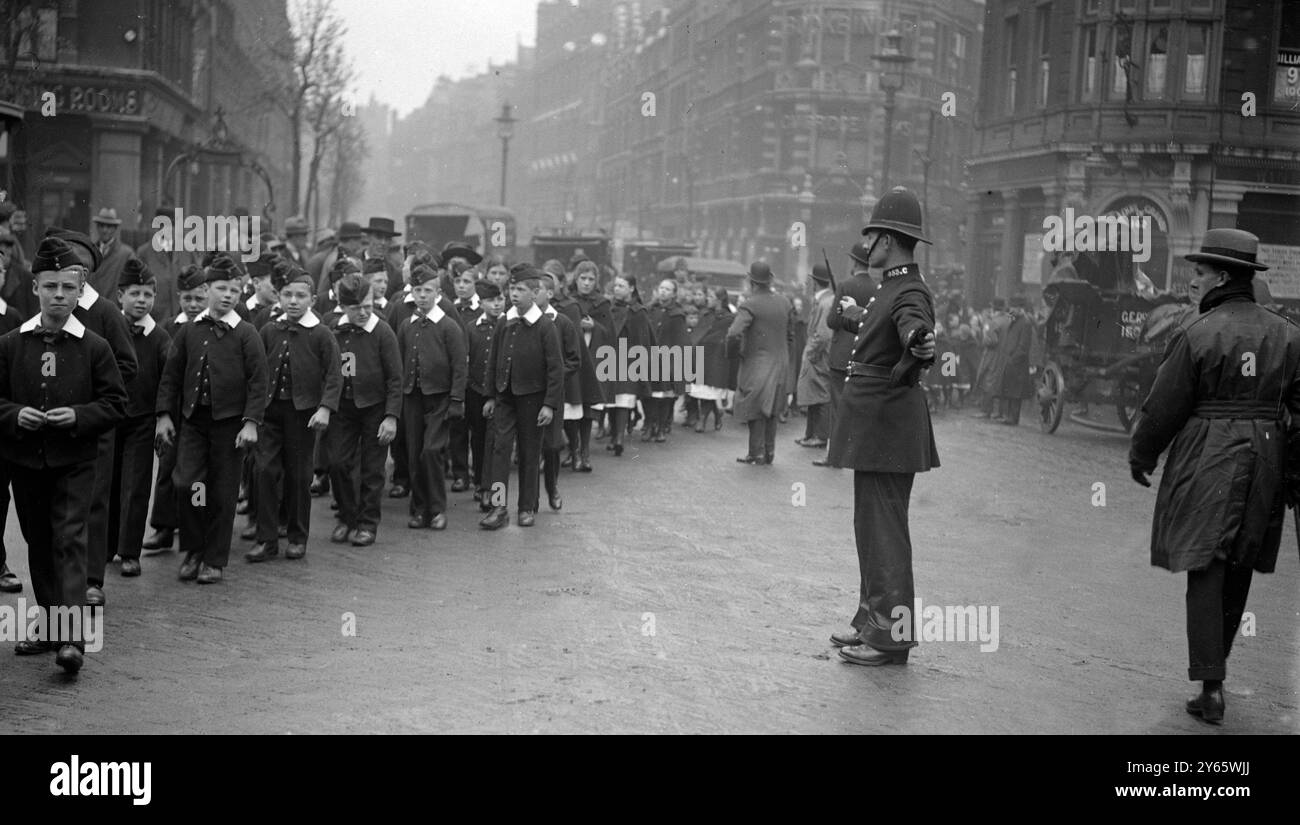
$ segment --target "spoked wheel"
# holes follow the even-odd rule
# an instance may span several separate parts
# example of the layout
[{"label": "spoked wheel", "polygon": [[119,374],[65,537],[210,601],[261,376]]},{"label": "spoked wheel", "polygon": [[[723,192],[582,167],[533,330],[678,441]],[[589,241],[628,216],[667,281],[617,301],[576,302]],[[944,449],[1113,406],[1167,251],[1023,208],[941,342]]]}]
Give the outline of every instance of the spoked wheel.
[{"label": "spoked wheel", "polygon": [[1053,434],[1059,426],[1065,405],[1065,380],[1061,368],[1054,362],[1049,361],[1040,374],[1037,389],[1037,398],[1039,406],[1040,427],[1046,434]]},{"label": "spoked wheel", "polygon": [[1117,419],[1119,423],[1127,433],[1131,433],[1136,422],[1140,411],[1140,390],[1138,386],[1130,385],[1121,388],[1121,394],[1116,406]]}]

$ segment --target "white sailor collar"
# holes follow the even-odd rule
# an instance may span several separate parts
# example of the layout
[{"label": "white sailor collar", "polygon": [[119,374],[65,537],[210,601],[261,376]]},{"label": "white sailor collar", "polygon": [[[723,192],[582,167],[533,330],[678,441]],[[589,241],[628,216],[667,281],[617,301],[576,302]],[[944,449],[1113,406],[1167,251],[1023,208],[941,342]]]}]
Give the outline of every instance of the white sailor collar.
[{"label": "white sailor collar", "polygon": [[[379,322],[378,315],[372,313],[363,327],[360,327],[367,333],[371,333],[375,329]],[[337,327],[348,326],[354,326],[346,315],[342,315],[337,323]]]},{"label": "white sailor collar", "polygon": [[0,316],[3,316],[8,311],[8,306],[4,299],[0,297]]},{"label": "white sailor collar", "polygon": [[555,305],[548,305],[547,309],[544,312],[547,316],[553,319],[557,317],[558,313],[554,306]]},{"label": "white sailor collar", "polygon": [[144,334],[147,336],[153,332],[157,325],[151,315],[146,314],[142,321],[130,323],[132,327],[139,327],[143,328]]},{"label": "white sailor collar", "polygon": [[311,329],[320,324],[319,318],[309,308],[304,314],[297,322],[297,324],[307,329]]},{"label": "white sailor collar", "polygon": [[[238,325],[242,319],[233,309],[217,320],[224,321],[232,330]],[[212,317],[210,308],[202,311],[195,319],[196,322],[206,317]]]},{"label": "white sailor collar", "polygon": [[446,315],[439,304],[435,303],[433,307],[429,312],[422,315],[435,323],[436,323],[442,320]]},{"label": "white sailor collar", "polygon": [[[543,313],[534,303],[528,311],[524,313],[522,317],[525,322],[530,326],[534,324],[542,317]],[[516,307],[512,306],[506,313],[507,320],[513,320],[521,317]]]},{"label": "white sailor collar", "polygon": [[[480,300],[478,295],[474,292],[469,299],[469,306],[471,310],[478,311],[480,304]],[[457,299],[453,302],[458,308],[461,306],[461,302],[465,299]]]},{"label": "white sailor collar", "polygon": [[[84,326],[75,316],[70,314],[66,320],[61,330],[77,338],[82,338],[86,330]],[[20,326],[20,333],[29,333],[38,329],[42,326],[40,313],[39,313]]]},{"label": "white sailor collar", "polygon": [[257,298],[256,293],[245,302],[245,308],[251,311],[259,309],[261,305]]},{"label": "white sailor collar", "polygon": [[87,282],[83,284],[82,294],[77,303],[80,308],[87,310],[91,308],[100,296],[90,283]]},{"label": "white sailor collar", "polygon": [[389,302],[386,297],[380,297],[375,299],[374,300],[374,306],[380,309],[386,308]]},{"label": "white sailor collar", "polygon": [[494,317],[490,316],[485,310],[476,320],[475,325],[493,325],[500,316]]},{"label": "white sailor collar", "polygon": [[188,322],[189,318],[188,314],[182,310],[178,315],[173,322],[175,324],[180,324]]}]

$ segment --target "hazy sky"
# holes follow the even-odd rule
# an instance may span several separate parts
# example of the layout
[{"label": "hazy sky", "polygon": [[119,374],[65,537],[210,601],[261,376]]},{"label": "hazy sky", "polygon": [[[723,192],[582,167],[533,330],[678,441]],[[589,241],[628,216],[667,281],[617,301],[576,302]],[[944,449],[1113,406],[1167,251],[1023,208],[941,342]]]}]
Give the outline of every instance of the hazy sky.
[{"label": "hazy sky", "polygon": [[402,116],[423,104],[440,73],[456,78],[484,70],[490,58],[496,65],[514,59],[517,41],[532,46],[535,38],[537,0],[335,0],[335,9],[348,26],[348,50],[358,74],[357,100],[363,104],[371,95],[395,107]]}]

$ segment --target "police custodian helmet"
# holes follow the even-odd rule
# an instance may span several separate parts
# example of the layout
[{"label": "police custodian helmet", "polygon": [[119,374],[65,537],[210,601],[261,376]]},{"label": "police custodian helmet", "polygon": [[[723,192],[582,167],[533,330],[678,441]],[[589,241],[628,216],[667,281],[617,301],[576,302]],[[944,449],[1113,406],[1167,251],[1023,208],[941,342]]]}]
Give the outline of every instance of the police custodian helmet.
[{"label": "police custodian helmet", "polygon": [[921,242],[931,243],[923,234],[921,205],[915,195],[903,186],[893,188],[878,201],[873,210],[869,221],[862,231],[864,235],[873,230],[887,230],[913,238]]}]

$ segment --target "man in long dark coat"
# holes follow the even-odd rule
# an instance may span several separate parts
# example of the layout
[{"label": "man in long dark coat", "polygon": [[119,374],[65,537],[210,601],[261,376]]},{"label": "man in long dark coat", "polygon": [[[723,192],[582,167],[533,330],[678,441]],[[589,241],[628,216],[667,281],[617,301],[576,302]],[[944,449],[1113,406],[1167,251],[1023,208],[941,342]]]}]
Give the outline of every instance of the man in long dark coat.
[{"label": "man in long dark coat", "polygon": [[1253,273],[1267,269],[1256,261],[1258,238],[1239,229],[1213,229],[1206,232],[1200,251],[1185,257],[1197,265],[1192,288],[1202,314],[1174,333],[1133,433],[1130,460],[1132,478],[1145,487],[1162,451],[1170,450],[1157,495],[1151,543],[1152,565],[1189,574],[1186,595],[1189,679],[1202,681],[1202,692],[1186,703],[1187,711],[1212,724],[1223,720],[1226,660],[1243,613],[1253,572],[1273,572],[1283,531],[1286,500],[1300,490],[1300,451],[1294,447],[1300,436],[1300,327],[1254,302]]},{"label": "man in long dark coat", "polygon": [[772,292],[772,271],[765,262],[757,261],[750,265],[749,276],[751,295],[739,308],[727,334],[728,352],[741,358],[734,411],[736,419],[749,424],[749,446],[747,455],[737,459],[740,463],[769,465],[773,462],[777,419],[786,408],[788,397],[789,349],[794,333],[794,308],[789,300]]},{"label": "man in long dark coat", "polygon": [[933,300],[913,256],[916,242],[924,242],[920,204],[911,192],[898,186],[880,199],[864,231],[868,266],[882,270],[882,283],[866,307],[845,296],[839,307],[846,324],[857,328],[853,351],[828,455],[833,465],[854,470],[854,529],[860,568],[860,600],[850,631],[831,636],[845,661],[865,665],[906,664],[909,650],[917,644],[911,545],[908,521],[909,500],[915,474],[939,466],[925,393],[919,382],[921,370],[935,360]]},{"label": "man in long dark coat", "polygon": [[1024,399],[1033,397],[1034,393],[1029,370],[1030,364],[1030,351],[1033,345],[1034,325],[1027,313],[1028,301],[1022,296],[1013,296],[1010,300],[1011,311],[1009,324],[1001,336],[990,384],[998,403],[999,410],[993,419],[1008,426],[1018,426]]},{"label": "man in long dark coat", "polygon": [[830,272],[824,264],[817,264],[812,271],[812,278],[817,286],[808,314],[807,335],[801,358],[796,393],[797,402],[805,409],[807,418],[805,436],[795,442],[801,446],[819,448],[826,447],[829,435],[827,405],[831,400],[830,386],[832,379],[829,363],[829,351],[832,333],[825,321],[833,309],[834,294],[830,287]]}]

